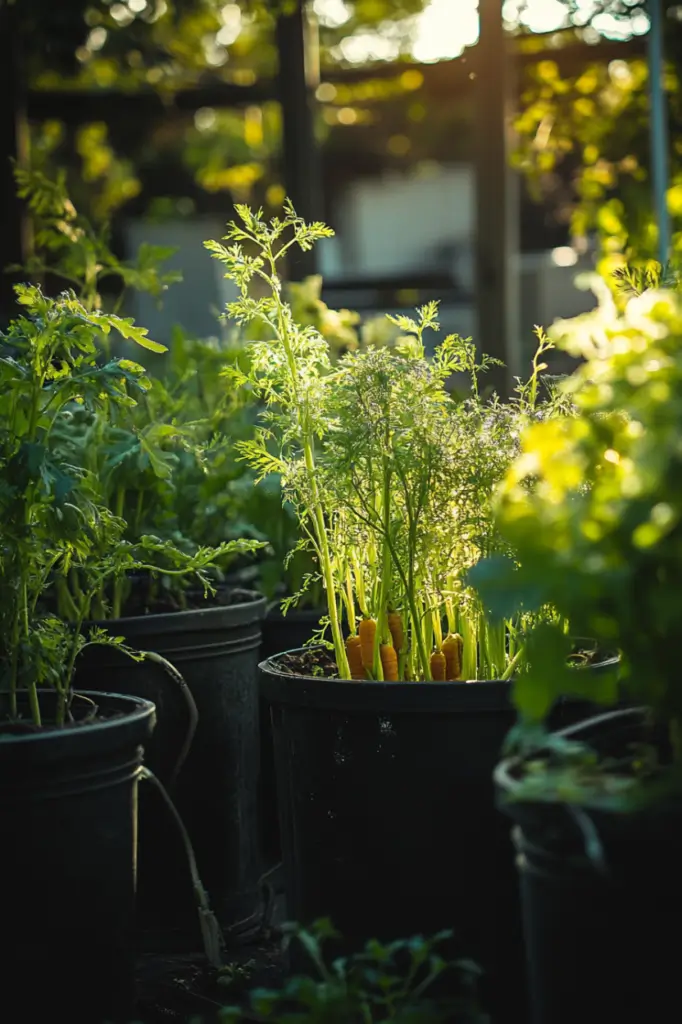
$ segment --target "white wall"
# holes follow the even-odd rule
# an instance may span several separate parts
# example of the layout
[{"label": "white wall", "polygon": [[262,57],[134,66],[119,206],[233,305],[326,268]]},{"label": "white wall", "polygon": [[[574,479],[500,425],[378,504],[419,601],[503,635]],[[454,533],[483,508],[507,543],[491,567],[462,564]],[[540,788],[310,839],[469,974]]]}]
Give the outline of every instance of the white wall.
[{"label": "white wall", "polygon": [[388,176],[378,179],[361,179],[351,185],[340,200],[336,214],[338,244],[334,256],[338,276],[389,275],[429,269],[434,261],[434,251],[439,244],[459,243],[466,244],[473,234],[475,212],[473,171],[468,165],[435,168],[428,176]]},{"label": "white wall", "polygon": [[133,260],[141,243],[178,247],[178,252],[163,264],[164,268],[183,271],[183,282],[169,286],[162,299],[162,309],[158,308],[156,300],[147,295],[131,292],[126,309],[140,324],[148,328],[150,336],[166,343],[174,325],[180,325],[189,333],[201,337],[218,336],[224,331],[217,317],[236,293],[230,282],[224,281],[222,265],[212,257],[202,244],[207,239],[221,239],[225,232],[225,223],[216,218],[190,218],[158,223],[141,220],[129,221],[124,228],[126,258]]}]

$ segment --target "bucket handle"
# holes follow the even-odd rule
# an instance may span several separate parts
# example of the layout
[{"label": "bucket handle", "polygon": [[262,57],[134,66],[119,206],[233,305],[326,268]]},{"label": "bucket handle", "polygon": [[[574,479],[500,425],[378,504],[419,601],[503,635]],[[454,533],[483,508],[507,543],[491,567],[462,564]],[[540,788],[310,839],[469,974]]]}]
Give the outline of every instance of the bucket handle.
[{"label": "bucket handle", "polygon": [[585,856],[592,867],[600,874],[606,877],[609,873],[606,857],[606,852],[594,822],[587,812],[580,807],[569,804],[565,804],[569,815],[573,820],[583,839]]},{"label": "bucket handle", "polygon": [[188,833],[181,816],[178,811],[166,788],[161,782],[145,765],[141,767],[141,779],[151,782],[161,796],[179,832],[184,848],[191,877],[206,958],[215,969],[223,966],[222,953],[224,941],[219,924],[210,906],[208,895],[200,877],[193,847]]},{"label": "bucket handle", "polygon": [[184,678],[177,668],[164,657],[153,651],[139,651],[144,659],[160,666],[169,678],[177,684],[186,702],[189,714],[189,721],[184,741],[168,781],[168,788],[172,789],[185,762],[191,748],[198,724],[198,710],[191,691]]}]

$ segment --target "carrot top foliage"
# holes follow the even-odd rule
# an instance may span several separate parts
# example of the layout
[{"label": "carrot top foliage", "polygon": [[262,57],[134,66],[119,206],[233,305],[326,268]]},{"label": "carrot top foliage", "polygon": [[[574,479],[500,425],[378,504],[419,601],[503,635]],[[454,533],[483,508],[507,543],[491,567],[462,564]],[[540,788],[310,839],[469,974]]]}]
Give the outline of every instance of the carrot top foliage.
[{"label": "carrot top foliage", "polygon": [[[494,527],[491,494],[516,454],[523,422],[552,414],[556,400],[550,390],[540,396],[541,357],[550,344],[542,335],[531,378],[508,404],[482,396],[478,381],[494,360],[477,354],[473,342],[450,334],[427,355],[427,335],[439,331],[437,302],[420,308],[415,317],[390,317],[401,334],[392,346],[349,352],[338,360],[316,328],[298,324],[283,296],[278,264],[293,245],[306,249],[333,233],[321,223],[306,224],[287,203],[284,217],[267,222],[246,206],[237,207],[241,223],[231,224],[224,243],[205,243],[241,291],[238,299],[227,306],[227,315],[241,324],[267,323],[270,340],[250,343],[247,367],[232,366],[226,372],[232,383],[252,390],[265,407],[253,438],[238,443],[241,456],[263,477],[274,472],[281,476],[285,496],[297,511],[302,545],[313,552],[327,599],[327,615],[321,624],[320,639],[329,629],[340,677],[358,677],[358,649],[347,641],[359,634],[364,652],[371,642],[371,656],[362,656],[365,678],[384,679],[387,665],[393,677],[396,653],[399,679],[431,680],[444,662],[457,678],[490,678],[504,676],[516,654],[515,637],[519,623],[492,624],[462,577],[481,556],[506,548]],[[467,375],[471,395],[457,401],[446,384],[454,373]],[[431,659],[444,645],[449,657]]]}]

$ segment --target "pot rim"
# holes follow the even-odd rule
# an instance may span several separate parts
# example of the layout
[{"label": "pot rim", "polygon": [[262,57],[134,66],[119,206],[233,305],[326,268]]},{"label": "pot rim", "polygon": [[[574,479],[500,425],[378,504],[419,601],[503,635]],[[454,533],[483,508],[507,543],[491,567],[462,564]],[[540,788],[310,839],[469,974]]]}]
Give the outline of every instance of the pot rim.
[{"label": "pot rim", "polygon": [[[514,755],[503,759],[497,763],[493,775],[494,784],[504,793],[506,798],[514,799],[514,794],[518,792],[521,786],[519,779],[523,764],[528,760],[542,755],[546,748],[540,746],[535,750],[523,755]],[[557,732],[556,735],[569,740],[589,730],[617,721],[641,719],[647,712],[647,708],[643,706],[620,708],[592,716]],[[521,801],[525,803],[557,805],[566,802],[556,799],[552,800]]]},{"label": "pot rim", "polygon": [[[59,729],[55,728],[20,734],[0,734],[0,749],[12,746],[23,745],[30,749],[31,745],[68,742],[71,738],[85,734],[89,737],[97,734],[104,739],[123,726],[141,724],[146,721],[155,722],[156,708],[154,703],[145,699],[118,693],[90,691],[85,689],[80,689],[72,694],[73,698],[83,696],[98,703],[108,700],[129,705],[129,710],[123,709],[122,715],[90,723],[67,725]],[[56,695],[56,691],[45,687],[42,695]],[[19,690],[18,695],[25,694],[26,690]],[[42,693],[39,689],[39,700]]]},{"label": "pot rim", "polygon": [[[283,655],[309,649],[300,647],[274,655],[260,662],[259,667],[261,693],[270,704],[281,706],[317,708],[332,711],[366,712],[389,714],[403,711],[413,713],[456,712],[515,713],[512,697],[512,680],[470,680],[417,682],[413,681],[392,682],[369,680],[347,680],[300,675],[281,671],[275,663]],[[597,670],[597,666],[586,666],[577,670]]]},{"label": "pot rim", "polygon": [[[216,619],[230,612],[242,617],[250,613],[248,623],[261,621],[265,617],[267,602],[265,596],[256,591],[240,591],[245,596],[250,594],[250,599],[226,605],[215,605],[204,608],[183,609],[110,619],[93,620],[83,624],[89,627],[100,627],[110,632],[114,631],[114,627],[122,631],[124,626],[134,623],[153,623],[154,627],[166,631],[181,631],[186,623]],[[248,624],[244,621],[240,624]]]}]

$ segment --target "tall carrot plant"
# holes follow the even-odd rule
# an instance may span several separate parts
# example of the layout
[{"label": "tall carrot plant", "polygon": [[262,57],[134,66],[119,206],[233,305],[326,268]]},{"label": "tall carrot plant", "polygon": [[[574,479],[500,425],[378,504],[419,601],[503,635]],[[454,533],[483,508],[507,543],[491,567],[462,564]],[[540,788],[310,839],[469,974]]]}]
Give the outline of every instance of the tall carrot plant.
[{"label": "tall carrot plant", "polygon": [[[321,223],[305,224],[287,203],[284,217],[266,221],[246,207],[236,207],[242,223],[231,225],[224,242],[205,243],[241,291],[238,299],[227,306],[227,315],[241,324],[267,323],[270,339],[251,342],[246,367],[231,366],[226,374],[234,385],[251,389],[266,406],[255,437],[238,442],[239,454],[263,477],[274,472],[281,476],[285,496],[296,510],[304,544],[314,553],[327,597],[327,620],[339,675],[345,679],[426,680],[501,677],[514,662],[519,625],[492,623],[464,579],[466,571],[484,554],[505,548],[493,523],[492,492],[517,452],[522,422],[552,413],[552,398],[540,396],[541,359],[549,343],[542,337],[529,382],[519,383],[516,397],[509,403],[481,396],[479,377],[494,360],[478,356],[473,342],[450,334],[427,356],[427,332],[439,331],[437,302],[422,307],[415,318],[391,317],[401,335],[392,346],[364,349],[333,360],[327,342],[313,326],[300,326],[283,296],[279,265],[294,244],[306,249],[332,232]],[[457,401],[445,385],[454,372],[469,376],[470,396]]]}]

